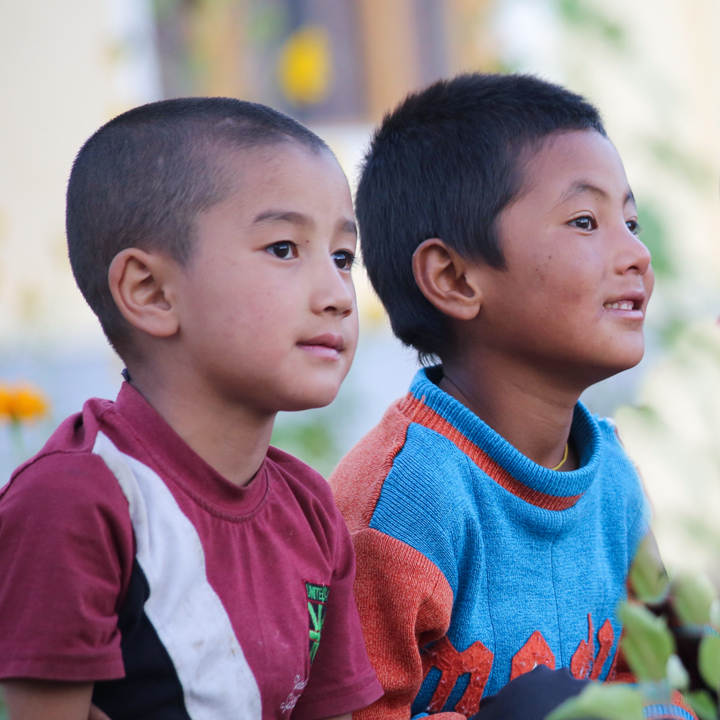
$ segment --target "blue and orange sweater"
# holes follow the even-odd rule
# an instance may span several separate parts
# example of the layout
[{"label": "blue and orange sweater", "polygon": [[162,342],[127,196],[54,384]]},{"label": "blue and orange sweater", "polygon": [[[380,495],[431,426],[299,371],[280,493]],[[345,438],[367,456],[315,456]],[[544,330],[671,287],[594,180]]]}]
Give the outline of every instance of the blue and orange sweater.
[{"label": "blue and orange sweater", "polygon": [[558,473],[533,463],[430,379],[439,369],[419,370],[407,396],[390,407],[379,424],[343,459],[330,480],[338,504],[350,528],[357,555],[356,597],[370,656],[386,695],[358,715],[364,718],[406,718],[419,713],[449,713],[446,718],[474,715],[483,695],[494,694],[511,679],[541,663],[556,668],[567,666],[577,678],[605,679],[611,671],[621,629],[614,610],[625,594],[627,573],[638,544],[648,529],[648,506],[636,470],[624,452],[611,421],[594,418],[581,403],[576,408],[570,434],[581,459],[579,470]]}]

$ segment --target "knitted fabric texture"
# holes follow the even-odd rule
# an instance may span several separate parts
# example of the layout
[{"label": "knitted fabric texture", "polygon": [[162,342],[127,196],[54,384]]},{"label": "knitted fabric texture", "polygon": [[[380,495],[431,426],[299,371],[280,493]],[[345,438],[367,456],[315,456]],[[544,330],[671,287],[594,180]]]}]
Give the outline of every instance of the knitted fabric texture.
[{"label": "knitted fabric texture", "polygon": [[637,472],[621,446],[612,422],[594,417],[578,402],[570,435],[580,458],[579,470],[558,473],[533,463],[431,380],[440,369],[419,370],[406,397],[392,404],[379,424],[344,458],[329,481],[354,539],[358,565],[355,590],[369,654],[386,694],[378,702],[355,715],[360,718],[406,718],[426,712],[460,720],[477,712],[481,697],[495,693],[513,678],[541,663],[553,668],[568,667],[577,678],[606,679],[611,672],[621,630],[614,610],[625,594],[626,577],[637,546],[648,528],[648,508]]}]

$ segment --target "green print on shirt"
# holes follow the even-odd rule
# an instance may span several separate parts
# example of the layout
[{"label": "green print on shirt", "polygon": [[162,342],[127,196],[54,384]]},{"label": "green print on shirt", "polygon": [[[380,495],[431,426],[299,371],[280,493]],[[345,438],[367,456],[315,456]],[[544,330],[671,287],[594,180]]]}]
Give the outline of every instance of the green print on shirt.
[{"label": "green print on shirt", "polygon": [[324,585],[319,585],[307,582],[305,582],[306,591],[308,602],[309,626],[309,644],[310,662],[313,662],[318,649],[321,637],[321,633],[325,618],[326,605],[329,594],[329,587]]}]

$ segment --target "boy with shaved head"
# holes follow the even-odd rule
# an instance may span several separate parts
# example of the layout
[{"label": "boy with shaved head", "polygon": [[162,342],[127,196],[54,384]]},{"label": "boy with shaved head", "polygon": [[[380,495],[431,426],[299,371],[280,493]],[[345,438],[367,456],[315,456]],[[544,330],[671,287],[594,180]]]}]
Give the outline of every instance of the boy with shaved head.
[{"label": "boy with shaved head", "polygon": [[87,720],[88,712],[115,720],[270,719],[317,720],[345,715],[377,699],[382,692],[367,658],[352,595],[354,560],[350,538],[325,481],[301,462],[269,445],[275,414],[331,403],[350,366],[357,340],[357,317],[351,272],[357,239],[348,184],[334,156],[317,136],[287,117],[263,106],[220,97],[169,100],[130,110],[101,128],[87,141],[75,161],[67,192],[67,229],[70,260],[78,285],[126,366],[125,381],[115,402],[93,399],[61,425],[40,453],[18,469],[0,494],[0,673],[12,720]]}]

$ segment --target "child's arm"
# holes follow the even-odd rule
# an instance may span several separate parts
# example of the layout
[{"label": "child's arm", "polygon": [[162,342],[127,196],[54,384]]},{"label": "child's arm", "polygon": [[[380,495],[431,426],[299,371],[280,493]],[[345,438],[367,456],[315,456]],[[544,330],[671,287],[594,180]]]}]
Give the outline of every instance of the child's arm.
[{"label": "child's arm", "polygon": [[[117,614],[133,557],[132,532],[124,496],[102,461],[82,453],[57,453],[49,458],[40,458],[28,465],[3,488],[0,500],[0,566],[3,570],[3,581],[0,585],[0,682],[7,682],[11,694],[28,686],[21,683],[46,680],[76,688],[97,681],[124,677]],[[49,684],[43,690],[61,686]]]},{"label": "child's arm", "polygon": [[[408,419],[400,407],[401,403],[396,403],[388,409],[381,423],[365,437],[341,463],[330,478],[333,493],[350,531],[357,558],[355,595],[368,654],[385,693],[378,701],[354,714],[354,720],[410,720],[413,705],[426,673],[419,649],[445,635],[449,626],[453,602],[453,592],[445,576],[435,564],[410,545],[370,525],[379,498],[396,456],[407,440]],[[463,720],[477,711],[480,697],[474,699],[466,713],[448,712],[433,715],[433,720]],[[419,523],[406,504],[399,512],[410,523]],[[424,533],[433,532],[433,542],[447,542],[437,537],[431,523],[422,523]]]},{"label": "child's arm", "polygon": [[[93,683],[72,683],[36,680],[5,680],[2,684],[10,720],[46,720],[51,717],[55,720],[89,720]],[[100,720],[104,715],[95,718]]]},{"label": "child's arm", "polygon": [[[369,707],[354,714],[356,720],[410,720],[411,706],[421,686],[425,674],[419,648],[445,635],[449,625],[452,606],[452,591],[444,576],[433,563],[409,546],[371,527],[354,534],[353,539],[357,556],[357,571],[355,594],[369,656],[385,692],[382,698]],[[433,720],[465,720],[465,715],[455,712],[433,714]],[[477,712],[477,706],[469,711]]]},{"label": "child's arm", "polygon": [[9,720],[45,720],[51,716],[54,720],[111,720],[108,716],[90,702],[93,689],[93,683],[68,683],[38,680],[5,680],[2,684],[4,696],[9,712]]}]

